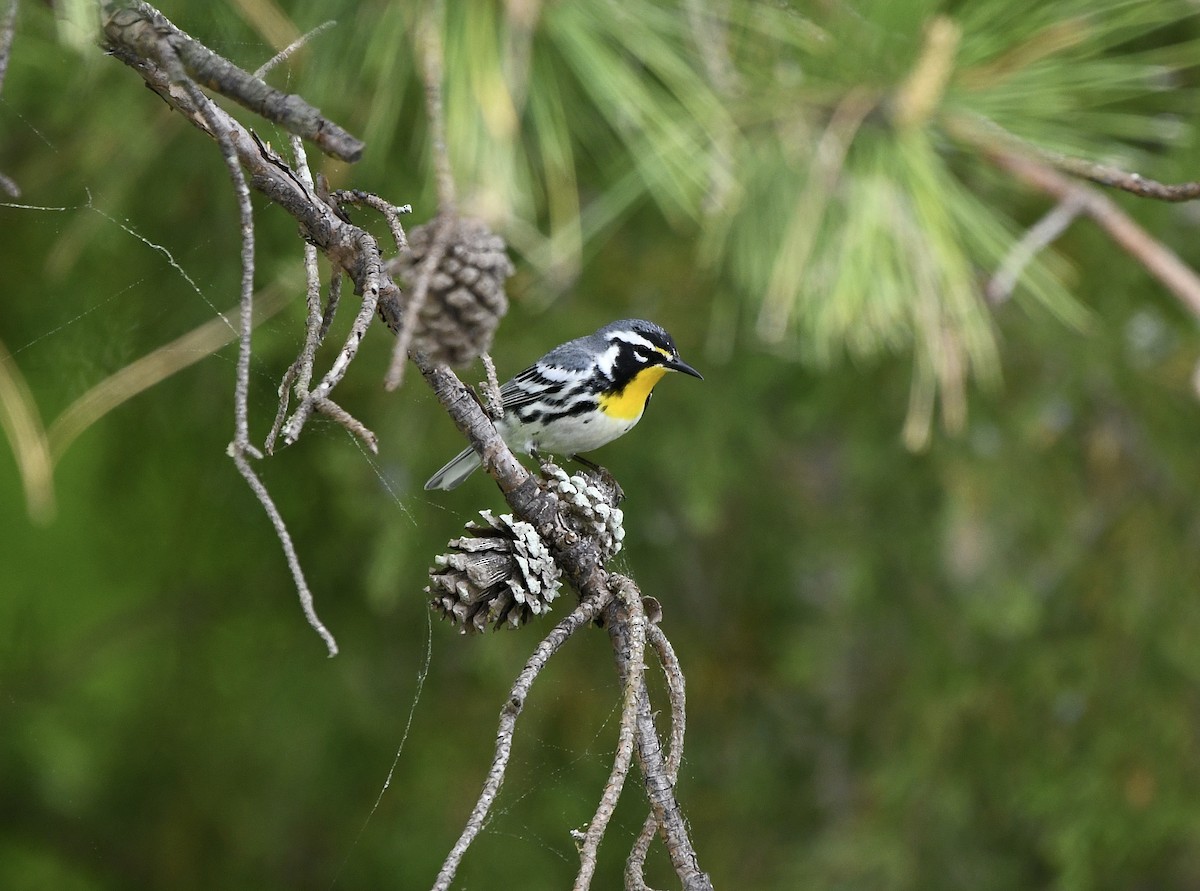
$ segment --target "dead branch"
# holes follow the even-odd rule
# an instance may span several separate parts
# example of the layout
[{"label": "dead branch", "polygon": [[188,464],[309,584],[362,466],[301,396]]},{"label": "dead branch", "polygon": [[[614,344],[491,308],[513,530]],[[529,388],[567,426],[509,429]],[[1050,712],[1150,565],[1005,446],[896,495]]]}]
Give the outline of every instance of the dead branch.
[{"label": "dead branch", "polygon": [[[655,822],[675,871],[686,891],[712,891],[712,881],[701,869],[674,790],[676,772],[672,773],[668,768],[656,730],[644,673],[636,681],[639,687],[636,726],[636,753]],[[631,628],[627,616],[621,616],[615,601],[605,612],[605,621],[622,676],[631,669],[626,654],[632,651]]]},{"label": "dead branch", "polygon": [[[220,120],[253,187],[296,219],[304,236],[354,281],[356,293],[363,294],[374,286],[381,302],[399,305],[401,298],[399,289],[381,268],[379,248],[369,233],[345,221],[273,151],[215,104],[212,111]],[[176,76],[187,78],[183,71],[170,72],[159,59],[170,49],[155,44],[145,47],[155,32],[146,25],[145,19],[135,17],[130,28],[123,27],[124,16],[106,12],[104,31],[109,52],[136,71],[165,102],[210,136],[215,136],[190,95],[172,79]],[[140,3],[138,9],[151,9]]]},{"label": "dead branch", "polygon": [[330,656],[337,655],[338,649],[335,639],[317,616],[311,591],[307,585],[294,544],[288,532],[283,518],[265,486],[255,472],[246,455],[259,456],[254,449],[243,453],[230,448],[229,453],[239,471],[267,513],[280,541],[299,596],[306,619],[312,628],[319,634],[326,645]]},{"label": "dead branch", "polygon": [[220,56],[179,29],[157,10],[148,4],[139,2],[119,10],[113,0],[105,0],[101,5],[105,34],[114,46],[166,67],[175,82],[182,82],[185,76],[231,99],[251,111],[299,136],[312,141],[326,153],[347,162],[360,160],[365,144],[321,115],[317,109],[298,96],[281,92]]},{"label": "dead branch", "polygon": [[1200,198],[1200,182],[1194,181],[1172,184],[1163,183],[1123,169],[1050,150],[1025,141],[989,120],[956,115],[947,117],[944,121],[948,131],[957,138],[989,153],[996,151],[1038,162],[1055,170],[1083,180],[1125,191],[1138,196],[1168,202],[1183,202]]},{"label": "dead branch", "polygon": [[397,253],[407,248],[407,239],[400,219],[401,215],[412,213],[412,206],[408,204],[400,206],[393,205],[380,197],[371,193],[356,189],[354,190],[339,190],[332,193],[329,198],[337,205],[354,204],[371,207],[383,215],[389,227]]},{"label": "dead branch", "polygon": [[[250,201],[250,191],[232,141],[215,107],[191,81],[184,81],[181,86],[199,110],[216,139],[233,184],[238,207],[242,245],[241,253],[242,269],[238,358],[235,391],[235,436],[229,447],[229,454],[266,511],[282,544],[299,593],[304,613],[310,625],[324,640],[331,658],[339,652],[336,641],[316,614],[311,593],[308,589],[291,539],[283,520],[266,488],[250,466],[248,457],[261,458],[261,454],[249,441],[248,414],[249,378],[253,324],[253,287],[255,264],[255,245],[253,212]],[[171,65],[169,50],[165,50],[167,62]]]},{"label": "dead branch", "polygon": [[533,682],[549,660],[574,633],[597,617],[606,604],[606,600],[588,600],[584,599],[572,612],[562,619],[540,643],[517,678],[502,709],[497,733],[495,754],[481,793],[462,833],[447,857],[433,887],[433,891],[446,891],[453,880],[459,864],[468,847],[482,828],[502,784],[512,745],[516,722],[523,708]]},{"label": "dead branch", "polygon": [[1093,187],[1074,181],[1042,160],[994,149],[988,154],[992,161],[1024,182],[1060,201],[1072,200],[1112,238],[1114,242],[1129,254],[1183,303],[1194,314],[1200,316],[1200,277],[1169,248],[1151,235],[1103,193]]},{"label": "dead branch", "polygon": [[274,68],[286,60],[316,37],[333,27],[337,23],[333,20],[327,20],[309,31],[298,38],[253,72],[253,78],[262,79]]},{"label": "dead branch", "polygon": [[994,307],[1002,304],[1010,298],[1022,273],[1031,261],[1065,232],[1084,209],[1079,194],[1073,194],[1062,200],[1026,231],[1024,235],[1011,249],[984,288],[984,296]]},{"label": "dead branch", "polygon": [[[681,666],[668,638],[653,620],[647,627],[647,641],[657,657],[666,678],[671,711],[671,729],[666,768],[667,776],[672,786],[676,782],[682,759],[686,722],[685,678]],[[646,891],[644,876],[644,866],[649,847],[656,833],[657,825],[656,816],[652,811],[647,817],[626,861],[625,878],[627,891]]]},{"label": "dead branch", "polygon": [[612,768],[596,811],[585,833],[580,833],[580,868],[573,887],[574,891],[586,891],[590,887],[597,863],[598,849],[615,809],[633,760],[635,726],[637,721],[640,689],[638,684],[644,677],[644,656],[647,621],[636,586],[626,577],[613,574],[611,587],[616,599],[615,605],[622,613],[621,619],[627,623],[629,633],[623,637],[629,646],[629,650],[618,655],[618,665],[625,670],[622,679],[624,687],[623,704],[616,751]]}]

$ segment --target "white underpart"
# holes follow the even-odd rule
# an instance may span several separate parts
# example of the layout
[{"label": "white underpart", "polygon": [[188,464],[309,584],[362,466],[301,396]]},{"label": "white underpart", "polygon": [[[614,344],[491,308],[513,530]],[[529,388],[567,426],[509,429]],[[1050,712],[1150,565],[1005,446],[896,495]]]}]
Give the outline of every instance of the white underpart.
[{"label": "white underpart", "polygon": [[511,449],[528,454],[534,450],[544,453],[559,455],[570,455],[589,452],[615,440],[634,427],[640,419],[641,413],[630,419],[619,419],[608,416],[598,410],[583,415],[563,418],[554,423],[550,431],[532,428],[520,422],[514,413],[506,414],[497,426],[502,437]]}]

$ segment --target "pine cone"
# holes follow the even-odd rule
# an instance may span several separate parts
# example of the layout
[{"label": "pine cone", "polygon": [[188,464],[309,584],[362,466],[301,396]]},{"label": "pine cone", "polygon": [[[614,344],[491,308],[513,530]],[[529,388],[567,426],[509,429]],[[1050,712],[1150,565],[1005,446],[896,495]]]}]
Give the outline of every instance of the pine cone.
[{"label": "pine cone", "polygon": [[508,514],[495,517],[489,510],[479,512],[485,524],[467,523],[466,530],[470,535],[450,541],[451,553],[439,555],[430,571],[431,583],[425,590],[431,597],[430,606],[460,627],[463,633],[484,631],[487,626],[516,628],[538,615],[548,612],[560,589],[560,570],[534,528]]},{"label": "pine cone", "polygon": [[603,561],[609,560],[621,550],[625,533],[623,527],[623,512],[616,506],[620,497],[615,481],[602,475],[583,472],[570,476],[561,468],[551,462],[544,462],[540,468],[545,487],[556,493],[567,509],[567,521],[579,534],[596,537],[600,545]]},{"label": "pine cone", "polygon": [[[411,346],[428,354],[433,360],[459,366],[467,364],[490,348],[493,335],[509,305],[503,284],[513,271],[504,240],[478,219],[453,218],[446,248],[431,278],[426,298],[417,318]],[[430,247],[439,222],[436,218],[408,232],[408,249],[387,264],[390,273],[412,287],[417,272]],[[399,321],[384,315],[384,321],[396,331]]]}]

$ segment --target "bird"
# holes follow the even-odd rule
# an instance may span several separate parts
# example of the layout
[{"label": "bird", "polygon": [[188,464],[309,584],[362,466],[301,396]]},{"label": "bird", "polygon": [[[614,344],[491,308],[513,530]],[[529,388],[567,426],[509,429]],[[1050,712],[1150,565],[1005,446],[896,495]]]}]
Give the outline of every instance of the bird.
[{"label": "bird", "polygon": [[[574,457],[609,443],[631,430],[640,421],[655,386],[668,371],[678,371],[702,380],[702,375],[681,359],[672,336],[658,324],[640,319],[627,319],[610,322],[593,333],[559,345],[500,387],[502,415],[495,425],[505,443],[516,452],[539,455],[545,453]],[[430,478],[423,488],[449,490],[461,485],[482,462],[472,447],[463,450]]]}]

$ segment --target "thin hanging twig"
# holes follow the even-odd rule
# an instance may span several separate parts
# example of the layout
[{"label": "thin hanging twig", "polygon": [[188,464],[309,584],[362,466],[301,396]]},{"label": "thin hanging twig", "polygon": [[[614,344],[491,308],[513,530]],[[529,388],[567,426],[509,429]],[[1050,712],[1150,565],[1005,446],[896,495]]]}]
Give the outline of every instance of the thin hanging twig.
[{"label": "thin hanging twig", "polygon": [[[672,785],[676,783],[682,759],[686,724],[686,702],[684,673],[670,641],[657,624],[649,624],[647,628],[647,641],[656,655],[665,675],[671,712],[671,727],[666,769],[667,775]],[[644,866],[649,847],[656,834],[657,822],[654,813],[649,813],[626,861],[625,878],[627,891],[648,891],[644,878]]]},{"label": "thin hanging twig", "polygon": [[233,184],[238,204],[242,242],[242,265],[240,330],[235,392],[235,437],[228,450],[237,468],[260,501],[276,530],[297,587],[303,611],[310,625],[324,641],[331,657],[338,653],[337,642],[316,613],[312,595],[302,572],[294,545],[281,515],[265,487],[249,463],[248,457],[261,458],[261,453],[250,444],[248,422],[248,401],[253,322],[253,285],[255,262],[254,222],[249,189],[235,150],[217,115],[211,113],[211,104],[190,80],[185,80],[182,85],[206,117],[209,126],[215,134]]},{"label": "thin hanging twig", "polygon": [[264,78],[270,71],[318,36],[336,25],[336,20],[327,20],[309,31],[298,38],[253,72],[253,77],[260,79]]},{"label": "thin hanging twig", "polygon": [[590,887],[597,863],[598,849],[615,809],[633,760],[639,696],[639,683],[644,677],[647,621],[636,586],[625,576],[613,575],[610,587],[615,596],[615,606],[619,606],[625,615],[621,617],[629,629],[626,639],[629,649],[620,655],[618,661],[623,671],[624,697],[616,751],[612,768],[596,811],[586,830],[579,839],[581,864],[572,891],[587,891]]},{"label": "thin hanging twig", "polygon": [[1011,296],[1021,275],[1030,262],[1065,232],[1084,209],[1081,196],[1072,193],[1063,199],[1026,231],[1024,235],[1011,249],[984,288],[985,297],[994,307],[1007,301]]},{"label": "thin hanging twig", "polygon": [[512,746],[516,723],[533,683],[548,661],[574,633],[594,620],[606,605],[606,600],[582,600],[573,611],[561,620],[540,643],[517,678],[501,711],[494,756],[480,795],[462,833],[445,860],[433,886],[433,891],[447,891],[466,851],[483,826],[502,784]]}]

